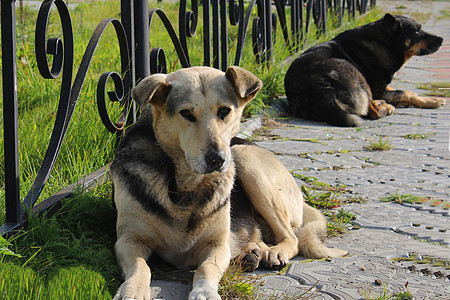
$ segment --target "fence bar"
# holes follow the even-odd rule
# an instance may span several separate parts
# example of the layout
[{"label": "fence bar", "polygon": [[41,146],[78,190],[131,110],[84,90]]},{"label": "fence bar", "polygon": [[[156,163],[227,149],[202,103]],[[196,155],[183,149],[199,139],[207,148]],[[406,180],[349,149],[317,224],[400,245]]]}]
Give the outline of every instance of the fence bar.
[{"label": "fence bar", "polygon": [[213,34],[212,33],[213,38],[213,66],[214,68],[219,69],[220,64],[219,53],[219,4],[219,0],[212,0],[212,6],[211,4],[212,12],[212,24],[213,30],[212,28]]},{"label": "fence bar", "polygon": [[[131,84],[130,88],[132,88],[136,82],[135,73],[135,30],[134,23],[135,25],[134,14],[134,0],[121,0],[121,20],[125,30],[127,37],[129,53],[130,62],[129,63],[129,71],[125,75],[125,82],[129,82]],[[136,106],[134,102],[133,102],[130,108],[130,111],[127,122],[127,125],[130,125],[136,121]],[[130,95],[126,95],[126,97],[130,97]]]},{"label": "fence bar", "polygon": [[204,66],[210,66],[211,64],[211,28],[210,24],[211,14],[210,8],[211,4],[210,0],[204,0],[203,3],[203,25],[204,29],[203,31],[204,53]]},{"label": "fence bar", "polygon": [[221,67],[222,71],[226,70],[228,66],[228,44],[227,23],[227,1],[225,0],[220,0],[220,8],[221,38]]},{"label": "fence bar", "polygon": [[265,21],[264,26],[265,24],[264,32],[265,30],[265,58],[266,62],[271,63],[273,62],[273,56],[272,43],[273,45],[272,36],[272,15],[271,4],[271,0],[265,0],[265,3],[263,4],[264,8],[264,13],[265,13],[264,17]]},{"label": "fence bar", "polygon": [[6,210],[6,222],[17,223],[20,219],[20,191],[19,180],[20,176],[19,169],[18,128],[18,109],[17,86],[16,26],[15,0],[1,0],[1,11],[2,15],[1,20],[2,65],[3,91],[4,144],[5,170],[5,188]]},{"label": "fence bar", "polygon": [[135,61],[138,61],[139,63],[135,65],[135,72],[136,80],[138,81],[150,75],[150,68],[149,45],[149,23],[148,4],[148,0],[139,0],[134,3],[134,22],[135,44]]}]

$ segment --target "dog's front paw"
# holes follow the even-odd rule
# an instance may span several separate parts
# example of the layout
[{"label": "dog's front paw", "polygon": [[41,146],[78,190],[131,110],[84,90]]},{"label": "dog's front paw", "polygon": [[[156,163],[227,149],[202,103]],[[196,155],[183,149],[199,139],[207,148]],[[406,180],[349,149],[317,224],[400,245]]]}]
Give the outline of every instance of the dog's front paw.
[{"label": "dog's front paw", "polygon": [[381,100],[373,100],[373,103],[378,113],[377,117],[371,117],[374,119],[382,118],[388,116],[388,115],[392,115],[395,111],[395,107],[392,105],[385,102],[387,101]]},{"label": "dog's front paw", "polygon": [[286,265],[289,261],[288,257],[286,253],[282,248],[283,247],[278,247],[279,245],[271,247],[270,246],[270,250],[264,252],[262,256],[261,262],[261,266],[264,268],[274,270],[279,270],[285,267]]},{"label": "dog's front paw", "polygon": [[201,279],[196,282],[193,289],[189,294],[188,300],[222,300],[217,291],[217,287],[214,284],[209,281],[205,279]]},{"label": "dog's front paw", "polygon": [[151,292],[149,280],[145,281],[146,280],[135,280],[132,278],[124,282],[120,287],[113,299],[114,300],[127,300],[131,299],[146,300],[150,300],[150,296]]}]

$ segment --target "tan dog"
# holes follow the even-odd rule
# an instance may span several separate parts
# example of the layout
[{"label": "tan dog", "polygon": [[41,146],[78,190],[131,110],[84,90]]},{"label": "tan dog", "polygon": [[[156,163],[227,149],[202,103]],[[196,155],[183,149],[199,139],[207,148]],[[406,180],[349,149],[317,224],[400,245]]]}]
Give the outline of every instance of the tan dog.
[{"label": "tan dog", "polygon": [[177,71],[168,75],[156,74],[145,79],[133,90],[133,99],[141,106],[142,114],[138,121],[128,130],[117,151],[115,159],[111,167],[111,174],[114,185],[114,199],[118,212],[116,254],[118,262],[126,279],[113,299],[150,299],[150,283],[151,273],[146,261],[154,252],[178,268],[197,267],[189,299],[221,299],[217,292],[219,280],[227,268],[231,258],[239,258],[252,270],[260,265],[270,268],[280,268],[299,253],[314,258],[345,255],[345,251],[327,248],[322,241],[326,234],[326,223],[324,217],[316,210],[303,203],[302,195],[295,181],[283,165],[269,152],[247,141],[232,138],[238,133],[241,115],[245,104],[255,96],[262,86],[261,81],[251,73],[238,67],[231,67],[225,72],[206,67],[194,67]]}]

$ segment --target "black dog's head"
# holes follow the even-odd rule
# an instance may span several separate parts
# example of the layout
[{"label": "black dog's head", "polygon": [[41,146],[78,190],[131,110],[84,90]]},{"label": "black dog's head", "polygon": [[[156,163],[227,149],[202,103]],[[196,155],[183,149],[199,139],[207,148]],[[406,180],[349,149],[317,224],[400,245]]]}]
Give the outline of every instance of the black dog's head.
[{"label": "black dog's head", "polygon": [[421,29],[421,25],[412,19],[402,16],[393,16],[389,14],[386,14],[383,19],[383,24],[388,32],[396,36],[396,47],[404,52],[405,56],[405,62],[414,55],[426,55],[434,53],[442,46],[443,38],[426,32]]}]

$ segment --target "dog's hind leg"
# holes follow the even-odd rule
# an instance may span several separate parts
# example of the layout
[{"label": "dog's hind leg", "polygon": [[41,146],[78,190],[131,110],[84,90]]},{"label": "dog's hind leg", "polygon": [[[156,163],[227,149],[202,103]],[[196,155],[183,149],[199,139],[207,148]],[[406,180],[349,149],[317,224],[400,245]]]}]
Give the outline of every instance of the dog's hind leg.
[{"label": "dog's hind leg", "polygon": [[141,299],[150,300],[150,285],[151,273],[146,261],[150,256],[152,252],[149,248],[130,236],[125,234],[118,239],[115,245],[115,250],[118,263],[124,274],[125,278],[125,282],[121,285],[114,298],[114,300],[127,299]]},{"label": "dog's hind leg", "polygon": [[[263,259],[262,263],[273,268],[278,268],[288,262],[288,260],[298,254],[298,241],[292,226],[301,226],[301,216],[302,212],[301,199],[298,203],[289,199],[294,197],[300,193],[299,189],[291,175],[282,164],[272,153],[262,148],[255,145],[237,145],[232,147],[234,160],[235,159],[238,178],[242,185],[248,198],[251,202],[254,208],[267,224],[273,234],[275,246],[270,247],[270,251],[265,251],[261,254]],[[286,201],[290,201],[291,207],[286,205]],[[297,219],[294,214],[301,214]]]},{"label": "dog's hind leg", "polygon": [[419,96],[413,92],[400,90],[395,90],[389,87],[387,87],[381,98],[390,104],[396,107],[405,107],[412,106],[420,108],[432,108],[430,109],[438,108],[445,103],[445,99],[437,97],[425,97]]},{"label": "dog's hind leg", "polygon": [[300,253],[313,258],[333,256],[338,257],[343,256],[347,252],[337,249],[331,249],[322,244],[326,234],[326,221],[319,211],[304,204],[301,192],[292,176],[280,161],[270,152],[255,145],[237,145],[232,147],[238,178],[254,208],[262,217],[272,233],[269,243],[274,243],[271,247],[265,247],[263,241],[255,241],[258,247],[251,247],[251,243],[247,244],[247,253],[255,252],[254,248],[261,251],[260,265],[273,269],[282,267],[293,257]]}]

